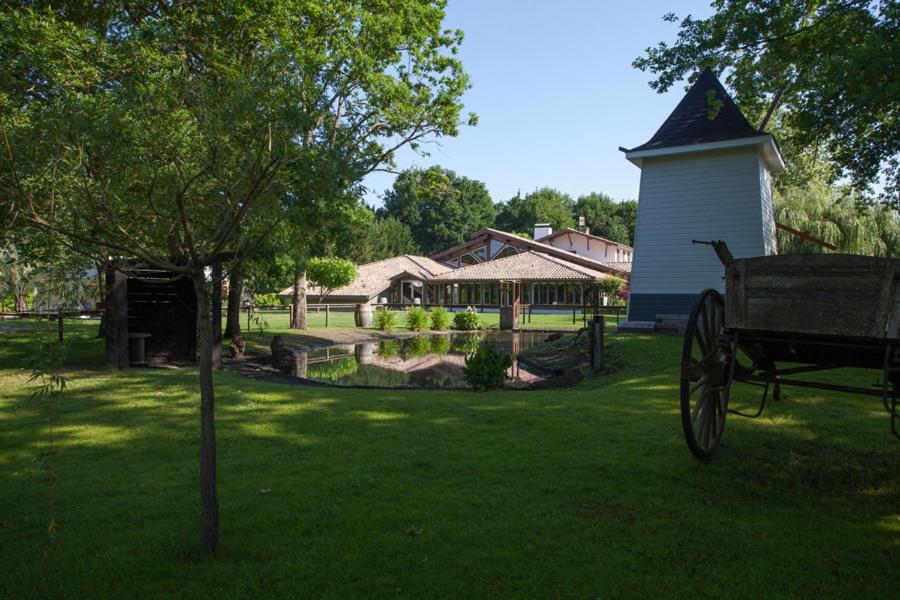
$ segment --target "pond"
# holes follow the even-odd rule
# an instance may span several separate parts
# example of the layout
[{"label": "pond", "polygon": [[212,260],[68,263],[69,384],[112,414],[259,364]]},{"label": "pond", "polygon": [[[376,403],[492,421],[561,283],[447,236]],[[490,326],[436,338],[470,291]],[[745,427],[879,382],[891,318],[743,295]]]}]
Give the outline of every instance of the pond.
[{"label": "pond", "polygon": [[508,372],[508,384],[512,387],[524,387],[533,382],[546,378],[549,374],[530,371],[515,358],[518,354],[547,339],[552,334],[544,332],[491,332],[481,332],[422,335],[413,337],[335,346],[303,352],[295,352],[291,375],[312,381],[347,386],[402,387],[450,389],[468,387],[462,371],[466,358],[485,345],[490,345],[513,357],[513,365]]}]

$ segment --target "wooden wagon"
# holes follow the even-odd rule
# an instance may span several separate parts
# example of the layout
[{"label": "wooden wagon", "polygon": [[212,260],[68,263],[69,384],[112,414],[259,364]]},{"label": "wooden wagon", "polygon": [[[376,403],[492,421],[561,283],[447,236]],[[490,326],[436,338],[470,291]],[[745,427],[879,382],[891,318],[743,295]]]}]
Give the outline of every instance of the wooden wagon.
[{"label": "wooden wagon", "polygon": [[[686,327],[681,366],[681,412],[685,438],[692,453],[699,458],[707,458],[714,452],[722,436],[727,413],[756,418],[763,412],[770,390],[777,400],[781,385],[792,385],[880,397],[890,419],[891,432],[898,437],[900,380],[900,300],[895,293],[900,272],[900,260],[872,257],[827,254],[813,255],[779,255],[733,260],[724,241],[702,242],[713,246],[725,266],[725,298],[715,289],[706,289],[696,300]],[[881,369],[881,384],[869,388],[795,379],[790,376],[845,367]],[[731,389],[735,381],[763,387],[759,408],[753,413],[740,412],[728,406]]]}]

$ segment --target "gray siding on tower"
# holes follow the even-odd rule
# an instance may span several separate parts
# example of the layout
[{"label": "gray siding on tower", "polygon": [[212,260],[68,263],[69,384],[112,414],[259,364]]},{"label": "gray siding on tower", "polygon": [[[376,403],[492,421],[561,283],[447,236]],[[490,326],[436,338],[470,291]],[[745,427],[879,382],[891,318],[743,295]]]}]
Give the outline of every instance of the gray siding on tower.
[{"label": "gray siding on tower", "polygon": [[657,313],[668,313],[674,306],[664,298],[683,296],[676,303],[684,307],[684,296],[694,296],[705,288],[723,289],[724,268],[710,246],[692,244],[691,240],[724,240],[736,258],[774,253],[774,229],[767,173],[756,146],[726,150],[648,158],[643,159],[630,295],[632,299],[643,296],[639,301],[642,318],[630,310],[629,320],[650,320],[643,315],[650,314],[655,297],[661,302]]}]

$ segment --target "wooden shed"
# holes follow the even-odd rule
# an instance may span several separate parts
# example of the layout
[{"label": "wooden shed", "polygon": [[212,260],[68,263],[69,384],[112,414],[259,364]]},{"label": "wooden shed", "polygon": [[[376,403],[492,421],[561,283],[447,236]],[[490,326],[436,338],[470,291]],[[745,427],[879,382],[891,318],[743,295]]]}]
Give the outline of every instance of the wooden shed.
[{"label": "wooden shed", "polygon": [[[192,280],[186,277],[179,278],[172,272],[131,262],[126,269],[121,270],[111,267],[106,271],[107,290],[103,323],[106,357],[109,362],[119,367],[148,363],[152,364],[193,362],[196,358],[197,340],[197,323],[196,294]],[[136,356],[136,348],[143,345],[144,361]],[[214,329],[221,330],[221,318],[214,319]],[[215,301],[214,307],[221,305]],[[217,338],[222,338],[219,330]]]}]

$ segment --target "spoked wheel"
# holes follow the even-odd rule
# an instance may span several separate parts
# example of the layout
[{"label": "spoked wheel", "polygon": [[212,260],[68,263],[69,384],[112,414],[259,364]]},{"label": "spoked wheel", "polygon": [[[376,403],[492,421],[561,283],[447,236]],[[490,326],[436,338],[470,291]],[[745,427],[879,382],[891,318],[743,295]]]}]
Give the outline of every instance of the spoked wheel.
[{"label": "spoked wheel", "polygon": [[724,335],[724,302],[720,293],[712,288],[702,292],[695,303],[688,321],[684,339],[681,373],[681,411],[684,433],[690,450],[697,458],[704,459],[710,457],[715,450],[722,436],[727,412],[730,385],[729,376],[729,343]]}]

